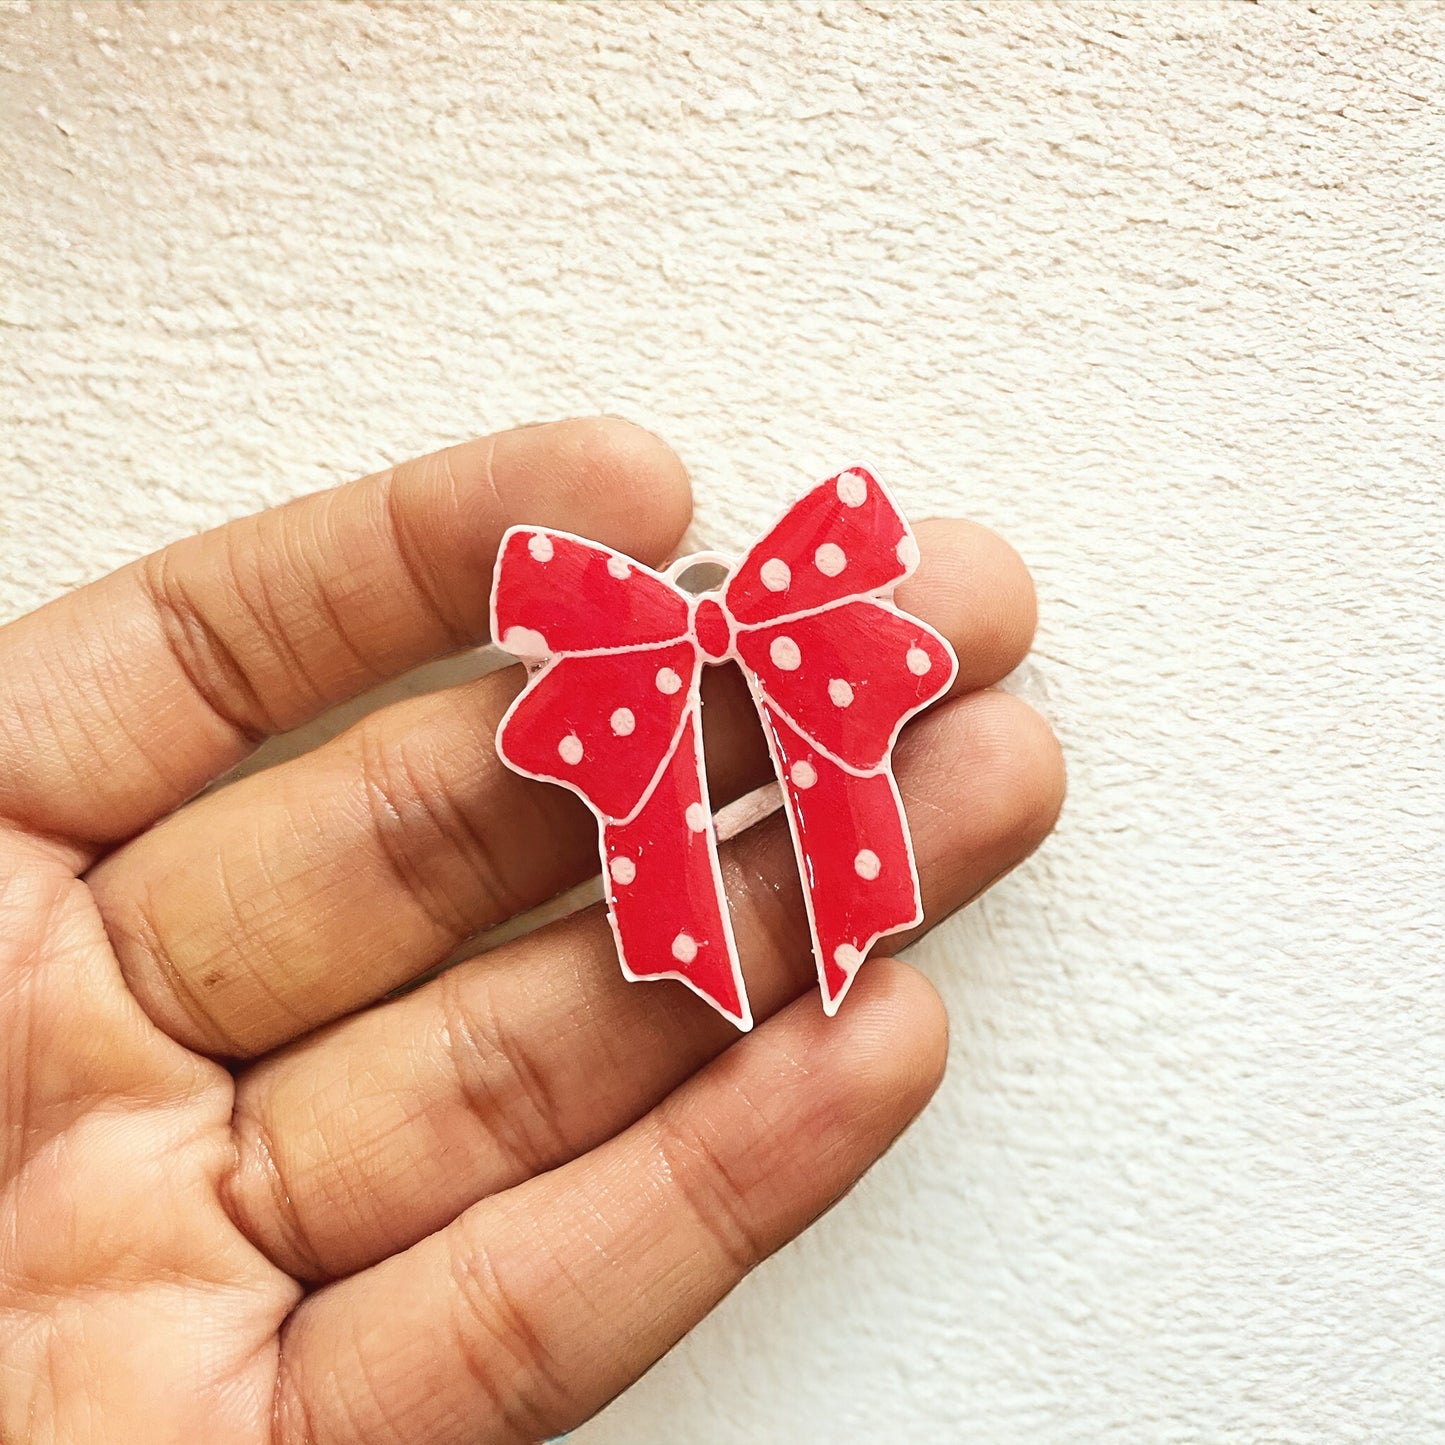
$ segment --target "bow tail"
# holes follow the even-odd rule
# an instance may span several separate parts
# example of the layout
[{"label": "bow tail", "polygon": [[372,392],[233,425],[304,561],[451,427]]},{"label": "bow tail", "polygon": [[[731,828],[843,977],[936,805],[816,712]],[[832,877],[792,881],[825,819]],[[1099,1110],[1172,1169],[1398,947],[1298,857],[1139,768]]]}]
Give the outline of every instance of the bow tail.
[{"label": "bow tail", "polygon": [[745,1031],[753,1026],[727,909],[701,756],[700,709],[695,698],[684,720],[675,750],[639,811],[626,824],[601,820],[602,865],[610,918],[624,975],[631,980],[670,978],[680,980]]},{"label": "bow tail", "polygon": [[887,762],[864,776],[850,772],[819,750],[761,695],[754,694],[782,789],[805,895],[825,1013],[834,1015],[872,945],[881,937],[918,924],[923,916],[917,876],[902,802]]}]

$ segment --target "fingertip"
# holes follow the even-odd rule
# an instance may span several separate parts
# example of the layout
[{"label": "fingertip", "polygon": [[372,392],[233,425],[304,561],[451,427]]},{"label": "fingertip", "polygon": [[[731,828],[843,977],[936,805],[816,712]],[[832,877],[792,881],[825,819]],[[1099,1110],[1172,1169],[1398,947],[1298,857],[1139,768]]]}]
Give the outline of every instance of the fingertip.
[{"label": "fingertip", "polygon": [[915,530],[921,556],[918,569],[899,590],[898,603],[932,624],[953,643],[960,662],[954,692],[993,685],[1018,665],[1030,650],[1037,624],[1037,597],[1033,579],[1021,556],[1007,541],[987,527],[959,519],[933,519],[920,523]]},{"label": "fingertip", "polygon": [[948,1046],[948,1017],[936,989],[914,968],[887,956],[868,959],[834,1015],[828,1016],[814,993],[799,999],[759,1031],[759,1038],[788,1042],[787,1053],[812,1080],[813,1116],[796,1120],[800,1135],[817,1143],[831,1138],[851,1157],[853,1170],[863,1170],[925,1106],[943,1078]]},{"label": "fingertip", "polygon": [[1000,803],[997,818],[992,820],[991,838],[1021,856],[1036,849],[1052,831],[1062,809],[1066,790],[1065,762],[1060,744],[1048,721],[1032,707],[1014,695],[996,689],[974,699],[982,768],[995,784],[986,794]]},{"label": "fingertip", "polygon": [[870,1109],[893,1123],[895,1133],[913,1119],[930,1100],[944,1077],[948,1051],[949,1029],[946,1009],[935,987],[915,967],[891,957],[875,957],[865,963],[830,1027],[838,1033],[832,1046],[848,1058],[848,1087],[858,1092],[848,1103],[855,1113]]},{"label": "fingertip", "polygon": [[459,637],[473,633],[484,620],[492,569],[502,537],[510,526],[546,527],[590,538],[646,562],[658,562],[670,555],[691,519],[691,493],[687,473],[674,451],[650,432],[620,419],[599,416],[530,425],[471,440],[401,465],[337,493],[342,506],[360,507],[393,536],[410,575],[418,580]]},{"label": "fingertip", "polygon": [[498,438],[498,446],[525,448],[534,455],[532,484],[546,483],[538,502],[555,513],[560,506],[569,520],[554,521],[551,515],[537,516],[538,523],[559,526],[624,550],[644,562],[660,562],[673,551],[691,520],[692,500],[689,476],[680,458],[666,442],[641,426],[616,416],[574,418]]},{"label": "fingertip", "polygon": [[[1063,805],[1066,783],[1063,751],[1049,723],[1026,702],[1000,689],[987,689],[949,702],[905,735],[900,744],[900,784],[910,802],[914,841],[927,905],[935,923],[937,900],[930,897],[940,885],[950,908],[962,900],[951,897],[959,877],[994,879],[1028,857],[1051,833]],[[935,795],[944,778],[966,791],[966,806],[955,809],[917,806]],[[919,792],[918,778],[931,778],[926,792]]]}]

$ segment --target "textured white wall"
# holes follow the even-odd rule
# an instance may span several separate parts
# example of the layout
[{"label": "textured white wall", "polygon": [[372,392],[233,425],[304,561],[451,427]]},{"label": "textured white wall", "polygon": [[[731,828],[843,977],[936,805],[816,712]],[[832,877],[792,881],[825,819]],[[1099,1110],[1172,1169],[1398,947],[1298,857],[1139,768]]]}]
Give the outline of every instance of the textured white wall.
[{"label": "textured white wall", "polygon": [[592,1445],[687,1442],[1438,1441],[1445,1437],[1445,977],[1441,976],[1442,454],[1445,389],[1445,10],[1437,5],[884,5],[416,7],[7,5],[0,12],[4,251],[0,613],[12,614],[185,531],[512,421],[610,409],[670,437],[695,472],[698,544],[736,545],[797,487],[860,453],[877,460],[915,514],[957,509],[1005,530],[1037,570],[1044,614],[1037,654],[1015,683],[1055,719],[1071,759],[1072,796],[1058,835],[1037,860],[916,952],[952,1007],[954,1057],[939,1101],[868,1182],[805,1241],[765,1268],[642,1384],[576,1437]]}]

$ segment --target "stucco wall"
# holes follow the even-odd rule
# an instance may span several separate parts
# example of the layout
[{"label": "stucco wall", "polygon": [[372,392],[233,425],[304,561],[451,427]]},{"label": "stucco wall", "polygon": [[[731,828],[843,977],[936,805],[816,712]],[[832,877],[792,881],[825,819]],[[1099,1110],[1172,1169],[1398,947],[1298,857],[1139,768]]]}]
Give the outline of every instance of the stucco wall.
[{"label": "stucco wall", "polygon": [[952,1067],[937,1103],[858,1192],[577,1438],[589,1445],[697,1442],[1419,1441],[1445,1438],[1445,979],[1441,972],[1442,444],[1445,440],[1445,10],[1437,5],[876,5],[419,7],[7,5],[0,9],[3,291],[0,295],[0,613],[10,615],[190,529],[506,423],[600,409],[628,414],[668,436],[694,471],[698,545],[735,546],[797,487],[860,453],[876,460],[913,512],[962,511],[1005,530],[1035,567],[1043,602],[1038,650],[1013,683],[1053,717],[1071,758],[1071,798],[1057,836],[1034,862],[915,951],[952,1008]]}]

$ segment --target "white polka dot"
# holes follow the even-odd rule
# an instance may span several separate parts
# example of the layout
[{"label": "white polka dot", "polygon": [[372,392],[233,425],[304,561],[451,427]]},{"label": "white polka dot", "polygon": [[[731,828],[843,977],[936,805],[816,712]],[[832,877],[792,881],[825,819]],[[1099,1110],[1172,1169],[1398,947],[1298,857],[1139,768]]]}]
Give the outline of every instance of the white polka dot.
[{"label": "white polka dot", "polygon": [[630,574],[630,568],[626,559],[620,556],[614,555],[607,560],[607,569],[610,575],[619,580],[626,580]]},{"label": "white polka dot", "polygon": [[828,691],[830,699],[835,705],[841,708],[847,708],[854,701],[854,691],[846,680],[835,678],[828,683]]},{"label": "white polka dot", "polygon": [[920,559],[920,553],[916,542],[911,535],[905,534],[896,545],[896,554],[900,562],[905,568],[910,569],[916,566]]},{"label": "white polka dot", "polygon": [[633,882],[636,876],[636,866],[632,859],[620,855],[611,859],[609,863],[609,873],[614,882],[623,885],[627,885]]},{"label": "white polka dot", "polygon": [[853,945],[844,943],[837,946],[834,951],[833,959],[839,968],[850,977],[854,975],[863,962],[863,954]]},{"label": "white polka dot", "polygon": [[630,736],[635,729],[636,721],[634,713],[626,707],[617,709],[611,714],[610,723],[613,733],[620,737]]},{"label": "white polka dot", "polygon": [[691,831],[699,833],[705,831],[708,823],[708,814],[701,802],[693,802],[685,809],[685,820],[688,827]]},{"label": "white polka dot", "polygon": [[801,652],[796,642],[789,636],[778,636],[773,639],[770,645],[769,654],[774,665],[784,671],[794,671],[801,665]]},{"label": "white polka dot", "polygon": [[868,849],[862,849],[856,856],[854,862],[854,871],[861,878],[867,881],[876,880],[881,870],[881,862],[877,854]]},{"label": "white polka dot", "polygon": [[695,940],[688,934],[684,932],[678,934],[674,939],[671,947],[672,955],[680,962],[686,964],[693,962],[698,952],[698,946]]},{"label": "white polka dot", "polygon": [[527,544],[531,556],[537,561],[542,563],[549,562],[554,557],[554,547],[551,539],[542,533],[534,533],[529,536]]},{"label": "white polka dot", "polygon": [[760,569],[760,577],[763,584],[768,590],[776,593],[787,590],[791,581],[791,572],[788,564],[778,558],[770,558],[763,563]]},{"label": "white polka dot", "polygon": [[581,761],[584,755],[584,749],[581,740],[574,734],[568,734],[559,742],[557,750],[562,761],[570,765],[576,765]]},{"label": "white polka dot", "polygon": [[847,471],[837,478],[836,489],[839,500],[851,509],[860,506],[867,500],[868,490],[866,479],[855,471]]},{"label": "white polka dot", "polygon": [[676,671],[665,666],[656,673],[655,684],[658,690],[667,695],[674,695],[682,688],[682,679]]},{"label": "white polka dot", "polygon": [[825,543],[818,547],[814,555],[815,566],[825,576],[834,577],[840,574],[847,565],[846,553],[836,543]]},{"label": "white polka dot", "polygon": [[501,640],[501,646],[507,651],[515,656],[525,659],[536,659],[546,656],[550,650],[545,637],[538,630],[515,626],[505,630]]},{"label": "white polka dot", "polygon": [[817,772],[812,763],[806,760],[800,760],[793,763],[790,769],[789,775],[794,785],[800,789],[807,789],[813,787],[817,781]]},{"label": "white polka dot", "polygon": [[916,676],[923,676],[931,670],[932,660],[926,651],[918,647],[912,647],[907,651],[906,660],[908,670]]}]

